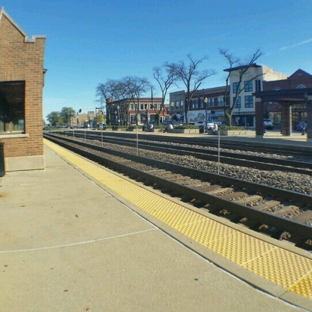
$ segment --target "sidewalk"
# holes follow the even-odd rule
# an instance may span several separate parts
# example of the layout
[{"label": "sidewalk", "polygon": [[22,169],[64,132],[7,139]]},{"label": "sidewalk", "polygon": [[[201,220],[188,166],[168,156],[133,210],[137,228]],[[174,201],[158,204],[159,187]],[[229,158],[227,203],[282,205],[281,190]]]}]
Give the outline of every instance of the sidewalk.
[{"label": "sidewalk", "polygon": [[303,311],[257,290],[220,269],[187,248],[135,213],[130,204],[103,185],[91,179],[62,159],[51,148],[45,147],[46,170],[40,171],[18,172],[7,173],[0,181],[0,256],[2,268],[0,303],[0,311],[154,311]]}]

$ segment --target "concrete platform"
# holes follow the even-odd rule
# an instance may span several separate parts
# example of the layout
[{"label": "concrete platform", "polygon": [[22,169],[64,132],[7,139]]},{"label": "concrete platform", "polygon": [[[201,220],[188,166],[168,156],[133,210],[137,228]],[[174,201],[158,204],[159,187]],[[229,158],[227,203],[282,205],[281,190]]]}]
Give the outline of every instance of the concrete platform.
[{"label": "concrete platform", "polygon": [[[45,155],[46,169],[41,171],[11,172],[0,178],[0,262],[2,268],[0,283],[0,311],[176,311],[304,311],[304,310],[257,289],[238,279],[191,250],[150,222],[136,213],[137,208],[115,192],[105,186],[105,181],[99,183],[63,159],[50,148],[45,146]],[[302,305],[312,312],[312,307],[305,300]]]}]

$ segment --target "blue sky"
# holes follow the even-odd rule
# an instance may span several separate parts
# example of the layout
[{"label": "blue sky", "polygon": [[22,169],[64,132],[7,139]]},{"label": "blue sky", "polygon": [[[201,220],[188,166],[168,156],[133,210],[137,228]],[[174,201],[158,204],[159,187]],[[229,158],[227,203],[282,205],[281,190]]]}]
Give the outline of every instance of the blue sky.
[{"label": "blue sky", "polygon": [[[152,67],[163,65],[166,61],[175,62],[186,59],[186,55],[191,54],[196,60],[208,54],[209,59],[202,64],[201,69],[214,69],[218,74],[207,79],[202,86],[206,88],[224,85],[225,75],[223,71],[228,65],[225,60],[218,52],[218,48],[226,48],[235,55],[243,59],[259,48],[265,54],[257,61],[289,76],[299,68],[312,74],[312,0],[264,0],[260,1],[232,0],[188,0],[182,1],[174,0],[84,0],[1,0],[0,4],[11,17],[30,37],[34,35],[46,35],[44,67],[48,70],[43,91],[43,118],[52,111],[59,111],[66,106],[86,112],[96,107],[96,86],[100,83],[105,83],[107,79],[118,79],[128,76],[146,77],[157,87],[156,81],[152,77]],[[184,88],[181,83],[179,89],[172,87],[171,92]],[[154,96],[160,96],[160,92],[156,89]]]}]

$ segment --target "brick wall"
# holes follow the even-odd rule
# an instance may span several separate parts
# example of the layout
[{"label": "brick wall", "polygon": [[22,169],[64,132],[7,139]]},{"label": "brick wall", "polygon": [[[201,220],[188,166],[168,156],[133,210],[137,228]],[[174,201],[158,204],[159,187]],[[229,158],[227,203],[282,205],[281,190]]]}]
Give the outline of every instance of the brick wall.
[{"label": "brick wall", "polygon": [[40,35],[29,40],[27,36],[15,22],[11,19],[7,13],[2,10],[0,12],[0,82],[13,81],[25,81],[25,135],[21,137],[7,135],[5,138],[0,136],[0,142],[4,142],[4,152],[5,158],[27,156],[43,155],[42,122],[42,91],[44,80],[44,67],[43,69],[45,37]]}]

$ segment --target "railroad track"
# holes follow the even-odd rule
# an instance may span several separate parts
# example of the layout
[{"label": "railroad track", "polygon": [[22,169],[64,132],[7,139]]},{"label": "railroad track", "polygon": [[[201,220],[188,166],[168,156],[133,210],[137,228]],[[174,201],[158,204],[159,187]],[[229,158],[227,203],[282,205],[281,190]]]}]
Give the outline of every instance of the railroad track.
[{"label": "railroad track", "polygon": [[[312,162],[305,159],[300,161],[291,159],[280,158],[265,156],[253,155],[249,155],[246,153],[235,153],[222,150],[222,163],[239,166],[249,167],[261,170],[275,170],[299,173],[312,176]],[[183,144],[165,144],[163,142],[144,140],[140,140],[140,149],[158,152],[169,153],[175,155],[183,155],[196,157],[198,159],[213,161],[217,161],[218,154],[217,153],[217,148],[213,149],[201,148]],[[92,140],[103,141],[106,143],[114,144],[121,146],[135,147],[137,143],[135,139],[123,138],[109,136],[105,136],[101,133],[93,132],[76,132],[74,137]],[[73,136],[73,132],[64,132],[63,135]],[[311,156],[310,154],[309,160],[311,160]]]},{"label": "railroad track", "polygon": [[[221,148],[224,149],[240,150],[253,152],[268,153],[272,153],[272,146],[277,154],[285,154],[291,157],[296,157],[311,158],[311,149],[308,149],[304,146],[299,147],[299,146],[294,147],[290,145],[286,147],[284,144],[272,143],[268,142],[264,144],[262,143],[254,142],[252,143],[241,140],[237,142],[225,137],[222,137],[221,144]],[[196,146],[198,145],[201,146],[218,147],[218,143],[217,136],[210,136],[208,141],[204,134],[202,137],[192,137],[166,136],[167,142],[178,144],[186,144]],[[109,132],[103,131],[104,137],[119,138],[126,138],[130,139],[136,138],[136,133],[130,132]],[[138,132],[138,136],[140,140],[150,140],[154,142],[164,142],[164,135],[158,135],[156,131],[150,135],[145,135]],[[63,131],[70,136],[79,135],[79,133],[83,133],[83,135],[93,134],[100,135],[98,131],[87,131],[75,130],[77,131],[69,130]]]},{"label": "railroad track", "polygon": [[199,209],[205,209],[211,213],[228,219],[251,229],[281,240],[287,240],[298,247],[308,250],[312,249],[312,197],[302,194],[240,180],[208,172],[169,163],[105,148],[88,142],[74,140],[71,138],[45,134],[44,137],[100,164],[156,189],[160,190],[174,197],[179,197],[182,201],[190,203]]}]

